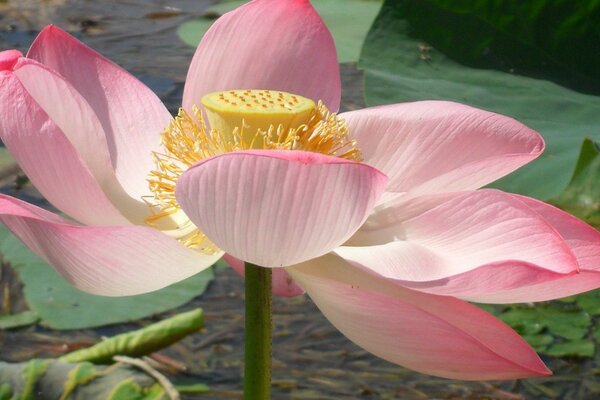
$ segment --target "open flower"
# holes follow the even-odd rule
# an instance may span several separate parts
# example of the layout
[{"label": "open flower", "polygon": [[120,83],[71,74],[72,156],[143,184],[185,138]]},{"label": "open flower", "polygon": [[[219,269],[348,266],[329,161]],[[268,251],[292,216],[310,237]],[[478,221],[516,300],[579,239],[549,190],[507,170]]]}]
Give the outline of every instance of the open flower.
[{"label": "open flower", "polygon": [[393,105],[337,114],[340,98],[339,70],[332,36],[307,0],[255,0],[221,17],[203,38],[190,66],[180,114],[174,120],[152,92],[132,76],[56,27],[45,28],[25,57],[13,50],[0,52],[0,136],[35,186],[54,206],[74,219],[76,223],[9,196],[0,196],[0,219],[11,231],[78,288],[102,295],[127,295],[158,289],[201,271],[227,252],[230,262],[240,270],[239,259],[275,269],[275,291],[292,296],[305,290],[330,321],[351,340],[382,358],[428,374],[465,379],[505,379],[549,374],[535,352],[508,326],[464,300],[497,303],[548,300],[600,287],[600,233],[560,210],[530,198],[479,188],[509,173],[537,157],[543,151],[542,137],[513,119],[455,103],[436,101]]}]

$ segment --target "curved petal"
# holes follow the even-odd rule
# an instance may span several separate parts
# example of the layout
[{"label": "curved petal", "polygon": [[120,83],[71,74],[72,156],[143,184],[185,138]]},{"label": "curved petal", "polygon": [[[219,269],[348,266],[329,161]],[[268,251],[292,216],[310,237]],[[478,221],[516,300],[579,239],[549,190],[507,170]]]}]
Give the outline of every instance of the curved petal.
[{"label": "curved petal", "polygon": [[171,119],[171,115],[153,92],[129,73],[55,26],[48,26],[41,32],[32,45],[26,56],[47,66],[61,75],[84,97],[96,114],[105,132],[111,159],[116,175],[126,191],[136,200],[149,193],[147,182],[148,173],[153,169],[152,151],[158,150],[160,142],[160,134],[167,126]]},{"label": "curved petal", "polygon": [[539,134],[513,119],[457,103],[442,101],[423,101],[370,108],[344,113],[340,115],[348,124],[350,133],[357,141],[365,162],[381,170],[390,177],[387,191],[408,193],[412,196],[477,189],[515,170],[540,155],[544,147],[543,140]]},{"label": "curved petal", "polygon": [[19,59],[23,56],[20,51],[13,49],[8,50],[0,51],[0,72],[6,70],[11,71],[14,66]]},{"label": "curved petal", "polygon": [[600,232],[580,220],[557,208],[534,199],[522,196],[515,196],[552,225],[562,236],[576,257],[580,267],[579,274],[565,276],[558,280],[544,281],[520,287],[513,290],[497,293],[491,293],[473,300],[494,303],[545,301],[573,295],[600,288]]},{"label": "curved petal", "polygon": [[[371,231],[371,241],[381,244],[351,247],[346,245],[336,249],[335,253],[358,266],[369,269],[385,277],[400,281],[402,285],[423,289],[433,293],[458,295],[468,297],[518,287],[522,285],[559,278],[562,274],[578,272],[578,261],[559,233],[538,214],[511,195],[495,190],[481,190],[455,197],[427,212],[398,225],[381,230]],[[365,240],[369,236],[363,233]]]},{"label": "curved petal", "polygon": [[299,282],[330,322],[353,342],[381,358],[423,373],[449,378],[472,380],[507,379],[546,375],[551,374],[530,346],[508,326],[477,307],[450,297],[436,296],[409,290],[350,266],[335,256],[328,255],[288,269],[292,277]]},{"label": "curved petal", "polygon": [[[283,297],[293,297],[301,295],[306,292],[294,282],[284,268],[275,268],[272,272],[272,294]],[[240,276],[245,277],[245,271],[244,262],[226,253],[223,258]]]},{"label": "curved petal", "polygon": [[105,227],[86,227],[73,224],[47,211],[11,197],[0,194],[0,221],[31,249],[50,264],[66,279],[79,289],[98,295],[115,296],[133,295],[153,291],[164,287],[193,275],[209,267],[221,257],[222,253],[206,256],[186,248],[176,241],[157,231],[150,228],[137,226]]},{"label": "curved petal", "polygon": [[236,89],[264,89],[279,90],[301,95],[316,100],[322,100],[330,110],[337,111],[340,103],[341,91],[339,67],[333,38],[325,25],[308,0],[254,0],[224,15],[216,21],[202,39],[191,63],[187,76],[182,105],[189,111],[193,105],[200,105],[200,99],[207,93]]},{"label": "curved petal", "polygon": [[325,254],[348,239],[361,225],[386,184],[386,177],[375,169],[366,165],[320,154],[297,151],[240,151],[217,156],[200,162],[186,171],[179,179],[176,189],[176,199],[192,222],[219,247],[236,258],[266,267],[278,267],[290,265]]},{"label": "curved petal", "polygon": [[[32,98],[15,73],[5,71],[0,76],[0,135],[6,146],[37,189],[56,207],[82,223],[104,225],[117,224],[126,225],[130,222],[120,213],[106,196],[102,188],[76,149],[60,128],[37,102]],[[72,113],[72,120],[84,123],[86,119],[77,111],[83,111],[76,107],[69,110],[62,108],[67,118],[67,112]]]},{"label": "curved petal", "polygon": [[[118,210],[134,224],[142,224],[149,213],[148,205],[139,198],[132,198],[124,190],[117,178],[111,164],[110,154],[105,133],[94,111],[82,96],[62,77],[36,61],[23,59],[18,62],[13,71],[33,101],[47,114],[49,118],[60,130],[75,149],[80,157],[85,163],[103,191]],[[22,115],[30,111],[24,108],[19,114]],[[31,132],[32,136],[40,132]],[[43,163],[43,157],[39,161]]]}]

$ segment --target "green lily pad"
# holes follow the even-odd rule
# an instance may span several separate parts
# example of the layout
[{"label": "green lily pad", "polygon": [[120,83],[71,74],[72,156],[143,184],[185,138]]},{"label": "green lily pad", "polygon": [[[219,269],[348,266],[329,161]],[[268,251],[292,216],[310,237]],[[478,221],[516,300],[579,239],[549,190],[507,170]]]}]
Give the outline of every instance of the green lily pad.
[{"label": "green lily pad", "polygon": [[596,290],[586,293],[582,294],[576,297],[577,306],[590,315],[596,317],[600,316],[600,290]]},{"label": "green lily pad", "polygon": [[538,307],[539,314],[541,323],[547,326],[549,332],[556,336],[558,336],[572,341],[583,338],[588,331],[591,325],[591,319],[589,315],[583,311],[575,310],[567,310],[551,307]]},{"label": "green lily pad", "polygon": [[600,319],[591,317],[587,310],[595,310],[600,296],[600,290],[573,297],[574,301],[568,303],[557,301],[534,305],[526,304],[514,304],[502,306],[496,305],[478,305],[483,309],[495,315],[521,335],[535,350],[546,355],[558,357],[567,356],[590,357],[595,353],[589,348],[595,348],[595,341],[600,340]]},{"label": "green lily pad", "polygon": [[561,194],[549,200],[552,203],[572,214],[584,220],[594,226],[600,229],[600,144],[596,143],[587,137],[581,147],[580,155],[574,173],[568,186]]},{"label": "green lily pad", "polygon": [[509,325],[521,335],[532,335],[540,333],[546,326],[545,322],[540,321],[538,309],[534,308],[513,308],[499,315],[500,319]]},{"label": "green lily pad", "polygon": [[[3,226],[0,226],[0,258],[15,269],[24,286],[23,291],[29,307],[42,319],[42,324],[55,329],[78,329],[132,321],[181,306],[204,292],[213,277],[213,271],[209,269],[183,281],[161,290],[143,295],[122,297],[106,297],[87,294],[73,287],[42,260],[31,252]],[[168,264],[164,267],[168,272]]]},{"label": "green lily pad", "polygon": [[524,339],[538,352],[545,352],[550,344],[552,344],[554,340],[553,336],[548,334],[534,334],[532,335],[522,335],[523,339]]},{"label": "green lily pad", "polygon": [[[339,59],[341,63],[358,61],[361,47],[369,29],[381,6],[382,0],[312,0],[311,2],[317,10],[331,31],[335,41]],[[197,46],[201,38],[213,22],[213,18],[205,17],[199,19],[186,22],[180,26],[177,32],[183,42],[193,47]],[[221,15],[238,7],[248,1],[230,0],[225,0],[207,9],[207,15],[212,16]]]},{"label": "green lily pad", "polygon": [[[454,54],[439,52],[438,47],[451,50],[452,46],[428,42],[419,34],[421,23],[429,26],[440,23],[433,14],[421,13],[418,19],[408,12],[432,2],[416,0],[386,0],[365,41],[359,65],[365,70],[365,91],[367,104],[372,105],[429,99],[440,99],[457,101],[512,116],[540,132],[546,140],[547,148],[542,157],[493,185],[505,190],[544,199],[557,195],[567,186],[579,154],[579,146],[585,136],[600,141],[600,97],[579,93],[546,80],[531,78],[497,70],[472,68],[455,61]],[[461,13],[454,16],[458,21],[452,25],[460,28]],[[474,41],[478,39],[462,35],[461,40]]]},{"label": "green lily pad", "polygon": [[555,357],[566,357],[570,356],[581,357],[592,357],[595,353],[595,344],[593,341],[585,339],[579,339],[571,341],[553,344],[545,352],[545,354]]},{"label": "green lily pad", "polygon": [[26,326],[31,325],[39,321],[40,317],[34,311],[28,310],[23,312],[15,314],[7,315],[0,315],[0,329],[12,329]]},{"label": "green lily pad", "polygon": [[600,17],[600,3],[593,0],[531,0],[525,1],[501,0],[474,0],[467,2],[459,2],[452,0],[420,0],[416,1],[404,1],[401,6],[404,15],[411,23],[411,36],[420,38],[464,65],[477,68],[487,68],[550,80],[584,93],[600,94],[600,52],[591,51],[600,34],[600,27],[597,22]]}]

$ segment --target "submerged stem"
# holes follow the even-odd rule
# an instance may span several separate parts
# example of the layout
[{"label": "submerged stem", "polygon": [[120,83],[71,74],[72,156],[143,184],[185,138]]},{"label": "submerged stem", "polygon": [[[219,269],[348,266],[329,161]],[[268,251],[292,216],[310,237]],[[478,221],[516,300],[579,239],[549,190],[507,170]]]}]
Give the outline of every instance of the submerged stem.
[{"label": "submerged stem", "polygon": [[270,268],[265,268],[245,262],[245,358],[244,381],[244,400],[269,400],[271,396],[271,378],[272,332],[272,272]]}]

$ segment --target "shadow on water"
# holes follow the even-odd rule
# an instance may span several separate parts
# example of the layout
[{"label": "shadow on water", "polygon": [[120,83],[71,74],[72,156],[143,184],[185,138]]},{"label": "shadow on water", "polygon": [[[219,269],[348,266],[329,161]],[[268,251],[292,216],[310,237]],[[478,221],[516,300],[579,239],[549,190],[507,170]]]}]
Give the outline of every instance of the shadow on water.
[{"label": "shadow on water", "polygon": [[[598,390],[596,359],[587,361],[556,359],[548,360],[556,372],[556,376],[543,379],[494,383],[449,381],[418,374],[383,361],[354,346],[331,326],[306,296],[296,299],[275,299],[274,398],[281,399],[589,399],[596,398],[590,386]],[[25,52],[39,30],[47,24],[53,23],[67,30],[138,77],[155,91],[171,111],[175,112],[179,106],[188,64],[194,50],[177,39],[176,28],[186,20],[200,16],[213,0],[98,1],[52,0],[40,1],[20,0],[0,0],[0,49],[15,48]],[[184,369],[179,374],[194,378],[210,385],[214,391],[198,398],[240,398],[243,346],[243,284],[231,270],[217,270],[215,281],[204,295],[183,308],[204,307],[206,314],[206,326],[202,333],[187,338],[162,353],[174,363],[173,371]],[[15,362],[41,356],[56,356],[68,350],[95,342],[103,335],[110,335],[137,327],[138,323],[119,325],[101,329],[59,332],[37,327],[13,331],[0,331],[0,359]],[[0,191],[49,208],[48,203],[26,182],[4,149],[0,149]],[[345,110],[364,107],[361,72],[352,65],[342,65],[344,94],[342,103]],[[26,306],[16,297],[13,303],[22,308]],[[19,294],[19,284],[14,282],[13,293]],[[3,279],[11,278],[7,271]]]}]

